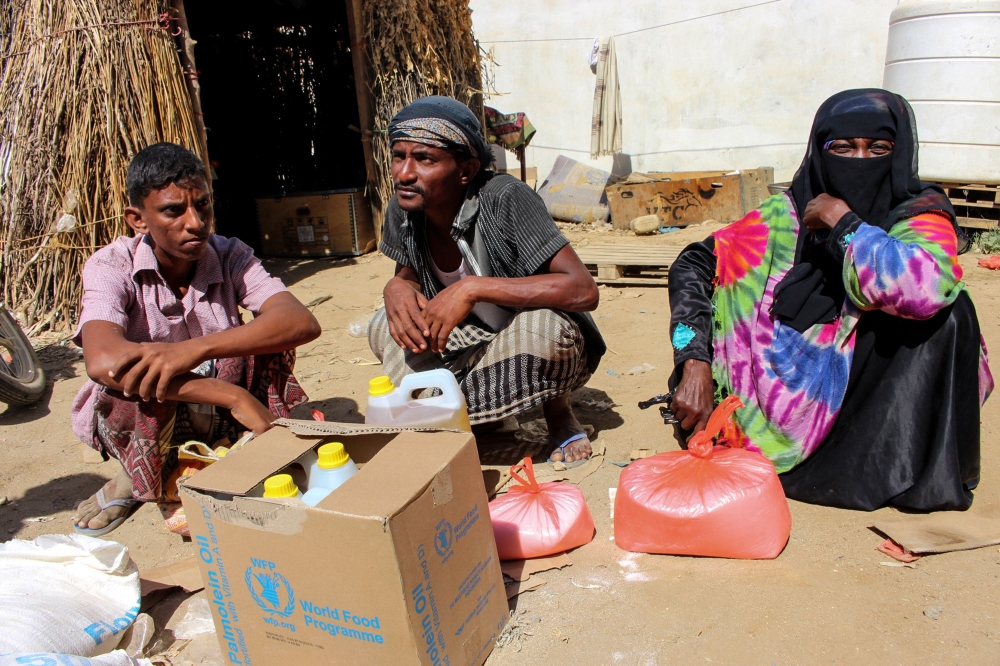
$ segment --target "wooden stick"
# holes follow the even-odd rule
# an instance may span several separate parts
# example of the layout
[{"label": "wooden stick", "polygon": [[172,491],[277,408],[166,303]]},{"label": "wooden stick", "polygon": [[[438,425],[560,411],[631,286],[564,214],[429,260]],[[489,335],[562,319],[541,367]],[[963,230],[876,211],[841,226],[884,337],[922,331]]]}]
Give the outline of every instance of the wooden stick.
[{"label": "wooden stick", "polygon": [[[200,151],[200,157],[209,170],[209,156],[207,134],[201,102],[199,77],[194,54],[194,48],[197,43],[191,36],[186,15],[184,0],[170,0],[171,7],[179,21],[179,34],[176,39],[180,46],[179,51],[180,62],[185,75],[185,79],[190,98],[193,120],[199,137]],[[213,185],[210,177],[209,186]]]}]

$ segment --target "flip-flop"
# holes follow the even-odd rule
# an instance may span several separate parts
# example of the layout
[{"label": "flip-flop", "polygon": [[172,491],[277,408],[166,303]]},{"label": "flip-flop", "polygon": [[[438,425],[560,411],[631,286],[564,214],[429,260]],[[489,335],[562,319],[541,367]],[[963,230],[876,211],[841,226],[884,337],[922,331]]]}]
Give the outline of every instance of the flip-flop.
[{"label": "flip-flop", "polygon": [[561,462],[568,470],[579,466],[589,461],[590,456],[571,462],[565,462],[566,453],[565,452],[566,447],[573,442],[583,439],[589,438],[586,432],[581,432],[570,436],[563,443],[558,445],[558,447],[562,453],[564,459],[563,461],[554,461],[550,456],[548,462],[553,464],[557,462]]},{"label": "flip-flop", "polygon": [[102,512],[110,507],[116,506],[127,507],[128,509],[123,515],[113,520],[107,525],[101,528],[90,528],[84,527],[74,524],[74,531],[80,534],[92,537],[100,537],[113,531],[129,518],[134,511],[143,502],[133,499],[119,499],[107,500],[102,487],[95,495],[99,506]]}]

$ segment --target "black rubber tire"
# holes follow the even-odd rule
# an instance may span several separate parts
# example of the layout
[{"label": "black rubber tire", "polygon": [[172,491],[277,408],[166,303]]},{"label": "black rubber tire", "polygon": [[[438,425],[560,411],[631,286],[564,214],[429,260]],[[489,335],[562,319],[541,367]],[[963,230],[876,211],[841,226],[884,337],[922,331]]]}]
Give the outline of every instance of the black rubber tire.
[{"label": "black rubber tire", "polygon": [[0,401],[12,405],[31,405],[42,396],[46,386],[45,374],[29,341],[16,322],[4,308],[0,305],[0,338],[6,338],[11,341],[12,349],[0,344],[0,353],[9,353],[12,358],[13,368],[4,359],[0,359]]}]

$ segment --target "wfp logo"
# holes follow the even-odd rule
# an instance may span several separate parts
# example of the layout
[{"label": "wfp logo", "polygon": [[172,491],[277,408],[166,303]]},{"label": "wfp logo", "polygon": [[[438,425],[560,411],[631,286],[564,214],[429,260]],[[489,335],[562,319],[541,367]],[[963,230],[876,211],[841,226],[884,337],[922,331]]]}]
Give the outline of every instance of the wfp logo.
[{"label": "wfp logo", "polygon": [[[287,579],[275,570],[275,566],[273,562],[252,559],[252,565],[246,569],[245,581],[252,597],[259,607],[265,611],[285,617],[293,615],[295,598],[293,589]],[[264,571],[255,571],[255,569],[264,569]]]},{"label": "wfp logo", "polygon": [[439,556],[443,558],[448,555],[452,545],[454,536],[453,528],[450,522],[446,520],[441,520],[436,527],[436,532],[434,540],[435,549]]}]

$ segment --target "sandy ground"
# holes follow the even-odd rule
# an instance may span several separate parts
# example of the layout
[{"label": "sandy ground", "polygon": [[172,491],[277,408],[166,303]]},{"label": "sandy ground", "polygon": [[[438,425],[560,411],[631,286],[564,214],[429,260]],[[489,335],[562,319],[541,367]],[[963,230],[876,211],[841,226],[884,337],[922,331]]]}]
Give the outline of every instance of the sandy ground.
[{"label": "sandy ground", "polygon": [[[755,562],[629,554],[614,546],[607,489],[616,486],[619,468],[607,463],[581,483],[598,528],[594,542],[571,553],[572,567],[539,575],[548,584],[511,602],[519,639],[491,654],[488,664],[660,664],[717,662],[737,664],[868,663],[900,664],[997,663],[1000,657],[1000,553],[996,547],[922,558],[914,569],[881,566],[889,559],[874,549],[881,539],[868,528],[878,516],[891,512],[861,513],[790,502],[793,524],[789,545],[775,561]],[[115,463],[85,463],[70,428],[69,407],[86,374],[75,347],[45,348],[40,354],[54,383],[36,406],[0,411],[0,499],[0,540],[70,532],[73,507],[115,473]],[[603,288],[596,318],[612,351],[575,401],[581,421],[594,425],[611,461],[627,460],[631,448],[675,449],[674,439],[654,410],[640,411],[635,403],[664,391],[672,357],[667,335],[669,308],[666,288]],[[324,330],[322,338],[300,350],[297,374],[312,400],[295,414],[305,419],[312,408],[323,410],[329,420],[358,421],[364,409],[367,382],[379,369],[351,361],[373,358],[365,339],[348,335],[348,324],[367,317],[381,304],[381,291],[394,266],[378,254],[347,261],[273,261],[268,264],[304,303],[329,294],[332,298],[314,308]],[[194,553],[190,544],[165,530],[155,506],[145,506],[112,536],[129,547],[140,568],[172,563]],[[989,347],[1000,350],[1000,274],[975,267],[978,256],[970,254],[961,258]],[[973,510],[1000,503],[1000,402],[994,397],[982,414],[983,473]],[[680,244],[706,236],[708,227],[643,239],[617,233],[568,231],[573,243],[635,243]],[[182,595],[154,611],[161,626],[186,598]],[[632,377],[626,372],[646,362],[657,370]],[[937,621],[922,614],[930,606],[943,608]],[[160,647],[170,647],[169,631],[158,637]],[[615,405],[604,410],[592,405],[603,400]],[[201,643],[208,664],[213,647]],[[189,662],[201,663],[201,655],[188,654]]]}]

